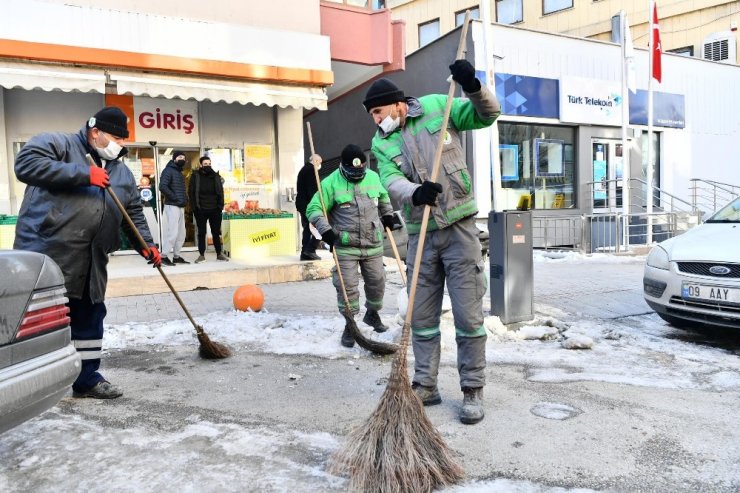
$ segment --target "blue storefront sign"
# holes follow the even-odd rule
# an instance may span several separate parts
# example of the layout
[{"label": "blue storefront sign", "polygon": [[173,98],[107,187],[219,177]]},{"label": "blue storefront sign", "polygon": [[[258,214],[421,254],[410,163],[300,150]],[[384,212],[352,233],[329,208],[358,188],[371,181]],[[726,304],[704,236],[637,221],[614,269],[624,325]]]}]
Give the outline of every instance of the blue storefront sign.
[{"label": "blue storefront sign", "polygon": [[[685,128],[685,99],[683,95],[653,91],[653,125],[657,126],[673,128]],[[637,94],[631,93],[629,98],[630,124],[639,125],[648,125],[647,109],[648,91],[638,89]]]},{"label": "blue storefront sign", "polygon": [[559,85],[558,80],[501,73],[495,73],[495,79],[496,95],[501,105],[503,114],[534,117],[559,118]]},{"label": "blue storefront sign", "polygon": [[[496,96],[502,106],[502,114],[533,117],[560,119],[560,93],[561,85],[559,80],[502,73],[495,73],[495,80]],[[653,91],[654,113],[653,124],[660,127],[677,128],[685,128],[685,100],[684,95]],[[629,103],[630,124],[637,125],[647,125],[647,90],[638,90],[636,94],[630,92]],[[479,71],[475,74],[484,82],[486,73]]]}]

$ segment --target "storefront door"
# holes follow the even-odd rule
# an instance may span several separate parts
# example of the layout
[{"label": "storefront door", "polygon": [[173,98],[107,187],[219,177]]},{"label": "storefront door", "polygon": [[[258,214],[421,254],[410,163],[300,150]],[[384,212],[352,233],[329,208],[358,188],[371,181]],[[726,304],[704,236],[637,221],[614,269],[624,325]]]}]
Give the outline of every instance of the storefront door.
[{"label": "storefront door", "polygon": [[[171,147],[147,146],[128,146],[129,152],[124,159],[125,164],[131,169],[138,184],[144,210],[148,225],[155,242],[161,247],[162,223],[161,219],[163,203],[158,189],[159,177],[170,160],[175,149]],[[196,168],[200,154],[199,149],[182,149],[178,147],[177,150],[182,150],[186,156],[186,164],[183,170],[187,187],[195,164]],[[195,235],[191,209],[189,203],[185,210],[186,232],[185,247],[193,247],[195,243]],[[122,237],[122,250],[129,250],[134,248],[128,244],[127,238]]]},{"label": "storefront door", "polygon": [[593,184],[592,193],[593,206],[594,212],[622,212],[623,175],[623,163],[622,142],[618,140],[604,139],[592,139],[592,151],[591,155]]}]

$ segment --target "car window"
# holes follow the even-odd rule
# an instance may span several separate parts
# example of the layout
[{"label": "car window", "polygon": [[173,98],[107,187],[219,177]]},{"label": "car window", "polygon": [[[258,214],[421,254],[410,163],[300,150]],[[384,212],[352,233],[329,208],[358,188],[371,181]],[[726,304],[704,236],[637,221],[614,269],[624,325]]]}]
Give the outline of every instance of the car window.
[{"label": "car window", "polygon": [[732,202],[720,210],[706,222],[710,223],[721,222],[740,222],[740,196]]}]

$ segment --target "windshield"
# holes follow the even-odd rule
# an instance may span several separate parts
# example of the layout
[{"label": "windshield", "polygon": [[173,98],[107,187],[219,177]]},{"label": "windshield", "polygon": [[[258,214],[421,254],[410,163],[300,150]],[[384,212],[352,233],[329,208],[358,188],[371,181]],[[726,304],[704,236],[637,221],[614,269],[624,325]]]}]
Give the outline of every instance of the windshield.
[{"label": "windshield", "polygon": [[710,219],[705,222],[709,223],[724,222],[729,222],[740,223],[740,196],[726,206],[713,215]]}]

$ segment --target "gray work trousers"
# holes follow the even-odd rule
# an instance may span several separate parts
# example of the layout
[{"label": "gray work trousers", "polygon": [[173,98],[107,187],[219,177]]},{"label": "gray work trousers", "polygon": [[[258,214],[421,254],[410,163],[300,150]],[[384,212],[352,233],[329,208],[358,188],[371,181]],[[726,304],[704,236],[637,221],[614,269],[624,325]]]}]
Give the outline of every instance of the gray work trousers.
[{"label": "gray work trousers", "polygon": [[[339,263],[353,316],[359,313],[359,277],[358,266],[363,278],[366,302],[365,304],[367,309],[378,311],[382,308],[385,288],[385,273],[382,254],[373,257],[361,258],[345,256],[338,256]],[[332,270],[332,280],[337,291],[338,309],[341,314],[345,314],[345,304],[338,275],[335,266]]]},{"label": "gray work trousers", "polygon": [[[440,321],[445,281],[451,301],[458,353],[457,358],[461,387],[479,388],[485,386],[485,346],[487,337],[483,321],[482,301],[486,288],[485,268],[481,255],[481,249],[474,216],[459,221],[446,228],[426,233],[423,253],[414,303],[412,321],[412,343],[415,359],[415,374],[412,382],[431,387],[436,385],[440,355]],[[407,278],[412,280],[419,235],[409,235],[407,259]]]}]

